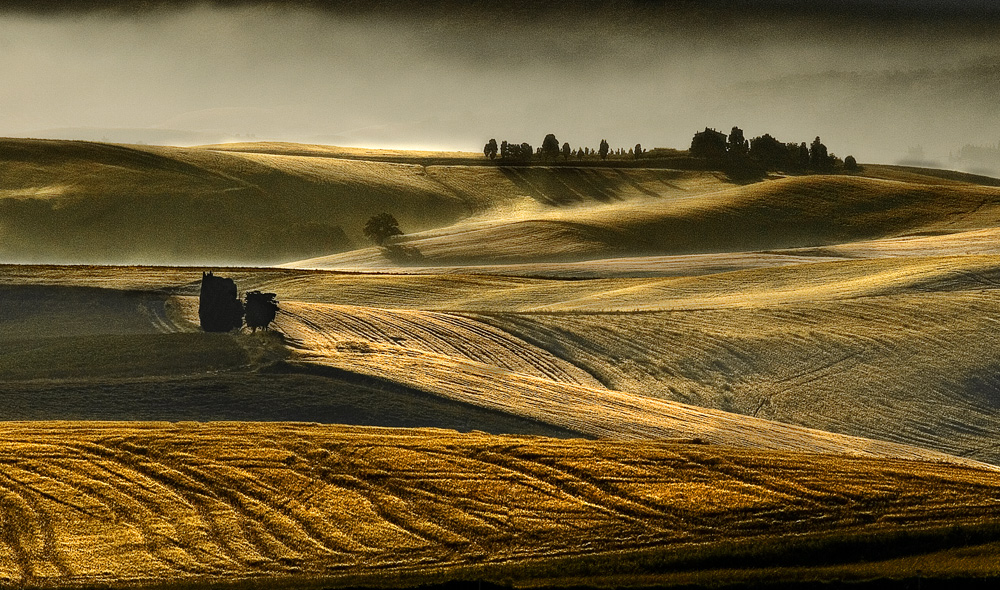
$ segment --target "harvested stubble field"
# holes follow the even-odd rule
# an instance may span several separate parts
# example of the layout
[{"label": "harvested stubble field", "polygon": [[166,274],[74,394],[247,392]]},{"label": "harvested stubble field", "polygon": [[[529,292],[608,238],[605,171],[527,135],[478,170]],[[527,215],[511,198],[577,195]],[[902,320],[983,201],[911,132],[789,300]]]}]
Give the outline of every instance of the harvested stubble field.
[{"label": "harvested stubble field", "polygon": [[414,580],[432,579],[451,568],[470,566],[516,578],[523,562],[540,569],[548,558],[616,550],[620,559],[637,550],[809,533],[891,535],[914,525],[980,528],[1000,509],[1000,492],[994,471],[913,461],[762,452],[662,441],[563,441],[422,430],[403,431],[298,424],[98,423],[39,422],[2,425],[0,496],[5,517],[0,525],[0,577],[6,585],[28,586],[203,582],[272,576],[301,584],[331,586],[369,580],[385,568]]},{"label": "harvested stubble field", "polygon": [[[714,173],[668,170],[470,166],[467,154],[393,153],[273,143],[177,148],[4,140],[0,147],[0,225],[8,259],[102,261],[201,262],[213,247],[216,262],[287,262],[280,267],[212,267],[241,287],[277,293],[282,307],[271,333],[205,334],[196,325],[200,266],[0,265],[0,419],[12,421],[0,426],[3,501],[0,568],[9,583],[29,586],[260,584],[296,587],[359,584],[414,585],[458,579],[611,586],[698,583],[906,578],[918,569],[932,576],[999,576],[999,381],[1000,189],[989,179],[935,171],[872,166],[863,176],[777,177],[741,187]],[[338,252],[328,235],[338,225],[353,242],[366,215],[388,208],[409,232],[389,247]],[[22,255],[42,235],[46,250]]]}]

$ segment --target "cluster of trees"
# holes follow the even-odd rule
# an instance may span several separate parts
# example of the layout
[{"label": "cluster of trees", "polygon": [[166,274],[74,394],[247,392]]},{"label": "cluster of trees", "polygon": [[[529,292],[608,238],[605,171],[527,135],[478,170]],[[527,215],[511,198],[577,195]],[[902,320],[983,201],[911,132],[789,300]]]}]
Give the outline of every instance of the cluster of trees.
[{"label": "cluster of trees", "polygon": [[611,157],[638,159],[646,152],[638,142],[634,148],[630,148],[627,152],[622,148],[613,151],[606,139],[602,139],[597,149],[586,147],[580,147],[574,150],[569,143],[560,143],[554,134],[547,134],[543,140],[541,146],[536,149],[527,143],[516,144],[505,140],[498,145],[496,139],[491,139],[484,145],[484,156],[492,160],[499,159],[503,161],[525,162],[535,158],[547,161],[554,161],[561,157],[564,161],[572,159],[578,160],[598,157],[602,160],[606,160]]},{"label": "cluster of trees", "polygon": [[849,156],[842,161],[829,151],[818,136],[808,146],[805,142],[797,143],[784,143],[767,134],[747,140],[739,127],[734,126],[728,135],[710,128],[695,133],[690,148],[690,156],[706,159],[713,163],[723,165],[726,169],[746,172],[770,170],[830,172],[839,167],[849,170],[857,170],[857,162],[853,156]]},{"label": "cluster of trees", "polygon": [[530,160],[535,151],[531,145],[525,142],[520,144],[509,142],[505,140],[498,146],[496,139],[490,139],[484,148],[484,155],[492,160],[498,157],[502,160],[525,161]]},{"label": "cluster of trees", "polygon": [[[689,152],[692,157],[707,160],[710,166],[722,168],[733,174],[752,176],[769,170],[829,172],[839,168],[850,171],[859,169],[853,156],[848,156],[842,161],[829,151],[818,136],[812,143],[783,143],[769,134],[747,139],[739,127],[734,126],[728,135],[707,127],[693,136]],[[500,142],[492,138],[484,145],[484,156],[492,160],[499,159],[504,162],[527,162],[535,159],[544,161],[593,159],[639,159],[645,157],[647,153],[638,142],[633,148],[612,150],[607,140],[602,139],[598,148],[580,147],[574,150],[568,143],[560,143],[554,134],[547,134],[537,150],[527,143]],[[653,157],[659,157],[660,150],[653,150]]]},{"label": "cluster of trees", "polygon": [[236,284],[232,279],[216,276],[211,272],[203,273],[199,301],[199,319],[204,332],[225,332],[242,329],[245,317],[246,324],[251,330],[266,329],[275,318],[279,309],[275,293],[265,293],[256,290],[245,293],[245,301],[239,298]]}]

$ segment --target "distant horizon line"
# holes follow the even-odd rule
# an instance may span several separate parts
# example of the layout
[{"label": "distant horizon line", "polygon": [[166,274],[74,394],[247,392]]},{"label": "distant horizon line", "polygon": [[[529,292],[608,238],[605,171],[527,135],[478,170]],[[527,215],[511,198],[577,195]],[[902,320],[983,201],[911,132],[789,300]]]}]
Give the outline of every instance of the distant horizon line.
[{"label": "distant horizon line", "polygon": [[[76,136],[56,136],[58,132],[85,131],[109,132],[138,131],[189,134],[213,133],[170,129],[144,128],[116,128],[80,127],[41,130],[33,134],[6,135],[0,132],[0,139],[81,142],[123,145],[186,148],[195,148],[203,146],[235,144],[281,144],[384,151],[446,153],[467,154],[474,156],[482,156],[482,149],[455,148],[453,144],[445,144],[398,142],[400,143],[358,142],[345,138],[343,142],[331,143],[322,141],[322,137],[300,140],[285,138],[258,137],[254,134],[220,134],[221,139],[204,138],[204,142],[134,141]],[[1000,171],[973,166],[955,166],[958,162],[947,162],[932,158],[918,161],[913,159],[911,152],[910,157],[898,158],[893,161],[865,159],[858,162],[863,164],[918,167],[932,169],[949,170],[983,176],[1000,176]],[[685,151],[687,147],[652,146],[646,149],[669,149]],[[633,146],[619,146],[624,150]]]}]

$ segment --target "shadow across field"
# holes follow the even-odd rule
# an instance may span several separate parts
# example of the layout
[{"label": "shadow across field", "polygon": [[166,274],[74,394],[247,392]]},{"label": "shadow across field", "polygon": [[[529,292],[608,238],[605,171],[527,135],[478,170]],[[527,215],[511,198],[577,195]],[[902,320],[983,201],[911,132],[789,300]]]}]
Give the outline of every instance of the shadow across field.
[{"label": "shadow across field", "polygon": [[[1000,529],[994,524],[965,526],[933,527],[927,529],[783,537],[720,542],[669,548],[658,547],[599,554],[548,558],[513,564],[468,566],[449,573],[458,580],[426,582],[435,578],[426,574],[399,575],[386,585],[359,585],[354,588],[381,587],[435,589],[531,587],[535,590],[625,588],[640,590],[717,588],[733,590],[821,588],[825,590],[870,588],[917,589],[994,588],[1000,578],[997,568],[990,565],[991,557],[1000,547]],[[970,575],[969,564],[984,575]]]},{"label": "shadow across field", "polygon": [[113,379],[38,380],[6,384],[0,420],[195,421],[300,422],[410,428],[430,427],[450,429],[466,432],[475,430],[497,434],[539,435],[560,438],[585,436],[562,428],[449,400],[382,380],[328,368],[318,368],[311,374],[293,373],[280,364],[272,373],[231,372],[211,375],[148,377]]}]

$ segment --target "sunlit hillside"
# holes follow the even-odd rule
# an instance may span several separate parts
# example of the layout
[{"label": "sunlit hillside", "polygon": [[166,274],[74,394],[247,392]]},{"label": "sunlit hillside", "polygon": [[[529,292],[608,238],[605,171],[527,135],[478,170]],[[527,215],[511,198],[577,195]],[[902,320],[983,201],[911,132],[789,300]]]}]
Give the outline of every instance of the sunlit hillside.
[{"label": "sunlit hillside", "polygon": [[[1000,575],[998,497],[1000,406],[1000,189],[993,179],[943,171],[871,166],[859,174],[770,176],[757,182],[734,184],[722,172],[593,166],[496,166],[471,153],[425,153],[263,143],[178,148],[4,139],[0,144],[0,261],[90,264],[0,264],[0,458],[5,466],[0,483],[0,584],[31,587],[263,584],[272,587],[405,586],[468,580],[524,585],[635,587],[681,584],[903,580],[916,568],[938,579]],[[276,293],[280,308],[268,330],[205,333],[197,315],[203,270],[233,279],[241,292]],[[366,219],[381,211],[395,215],[404,234],[375,247],[360,234]]]},{"label": "sunlit hillside", "polygon": [[[989,272],[990,258],[907,259],[884,279],[877,270],[893,261],[824,263],[707,275],[695,278],[562,280],[452,275],[365,276],[284,270],[232,271],[243,287],[283,293],[282,311],[275,325],[283,337],[198,335],[195,290],[200,275],[185,270],[94,267],[6,267],[7,292],[26,299],[7,312],[9,376],[24,382],[52,375],[66,381],[46,395],[58,400],[97,376],[131,402],[88,414],[107,420],[129,416],[159,419],[173,414],[138,394],[144,384],[123,378],[142,373],[181,386],[174,373],[198,379],[198,389],[220,380],[229,391],[240,374],[251,383],[269,382],[278,389],[295,391],[297,380],[329,377],[347,417],[356,416],[370,390],[388,387],[398,396],[481,410],[468,426],[497,433],[520,422],[587,436],[624,438],[689,437],[732,446],[932,458],[936,451],[995,463],[992,364],[996,342],[989,318],[997,304],[975,283],[950,282],[951,278]],[[286,402],[270,408],[255,385],[244,385],[225,398],[251,400],[237,416],[249,419],[288,419]],[[234,419],[202,395],[182,399],[172,411],[186,417],[201,409],[221,418]],[[401,422],[395,410],[365,424],[428,426],[445,424],[425,415],[422,422]],[[337,417],[313,396],[322,385],[312,384],[306,396],[282,395],[315,406],[317,415]],[[117,277],[139,295],[78,287],[103,285]],[[145,330],[120,328],[115,309],[127,310]],[[48,300],[53,322],[39,323],[32,300]],[[71,308],[89,306],[93,315],[78,329]],[[60,415],[37,410],[27,416],[53,418]],[[48,283],[47,287],[20,286],[29,281]],[[36,397],[39,388],[18,386]]]},{"label": "sunlit hillside", "polygon": [[[828,246],[865,239],[948,233],[993,227],[999,218],[1000,188],[981,184],[971,175],[949,177],[875,166],[870,177],[836,176],[777,177],[750,185],[733,185],[722,173],[643,168],[498,166],[468,153],[408,152],[269,143],[176,148],[43,140],[8,139],[0,141],[0,208],[4,238],[0,258],[15,262],[234,264],[290,263],[302,267],[337,268],[579,261],[641,255],[712,253]],[[396,216],[405,235],[385,248],[374,248],[361,232],[366,219],[384,211]]]},{"label": "sunlit hillside", "polygon": [[664,170],[546,169],[507,169],[494,166],[436,165],[432,154],[406,159],[360,160],[365,150],[328,150],[317,153],[311,146],[278,150],[266,143],[256,152],[226,149],[137,146],[46,140],[0,139],[0,261],[21,262],[224,264],[265,264],[286,262],[369,245],[361,230],[367,218],[384,211],[394,215],[408,233],[439,228],[473,217],[501,218],[580,203],[628,200],[644,196],[682,192],[692,187],[722,184],[712,175]]},{"label": "sunlit hillside", "polygon": [[394,241],[389,248],[372,249],[303,261],[293,266],[316,268],[343,268],[392,265],[473,264],[608,258],[640,254],[677,254],[771,250],[832,244],[931,232],[935,233],[982,229],[1000,223],[1000,189],[970,184],[933,184],[852,177],[806,176],[769,180],[750,185],[725,188],[711,185],[683,192],[649,195],[644,198],[598,205],[524,212],[513,218],[492,218],[408,235]]}]

